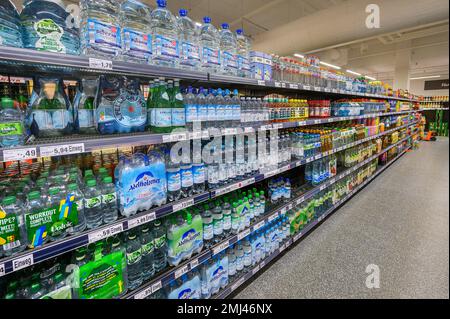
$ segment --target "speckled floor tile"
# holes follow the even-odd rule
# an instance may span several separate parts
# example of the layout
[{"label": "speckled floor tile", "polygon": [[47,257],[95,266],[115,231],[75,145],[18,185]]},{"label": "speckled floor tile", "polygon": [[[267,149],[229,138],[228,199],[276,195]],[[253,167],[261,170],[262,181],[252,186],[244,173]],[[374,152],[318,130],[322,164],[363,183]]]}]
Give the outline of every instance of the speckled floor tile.
[{"label": "speckled floor tile", "polygon": [[[435,142],[422,142],[419,150],[406,154],[336,212],[317,228],[312,233],[273,264],[255,280],[236,295],[239,299],[289,298],[449,298],[449,138],[442,138]],[[370,264],[378,265],[380,270],[380,289],[370,289],[366,287],[366,267]]]}]

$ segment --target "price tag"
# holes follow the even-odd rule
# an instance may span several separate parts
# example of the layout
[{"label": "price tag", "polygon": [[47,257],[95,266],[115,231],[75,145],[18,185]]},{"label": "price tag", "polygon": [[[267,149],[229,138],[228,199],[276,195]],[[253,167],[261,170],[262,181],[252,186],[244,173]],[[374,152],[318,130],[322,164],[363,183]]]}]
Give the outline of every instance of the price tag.
[{"label": "price tag", "polygon": [[198,131],[199,132],[195,132],[189,133],[189,139],[201,139],[202,137],[202,132]]},{"label": "price tag", "polygon": [[191,270],[196,268],[199,264],[199,260],[198,259],[194,259],[194,260],[190,262],[190,268]]},{"label": "price tag", "polygon": [[329,182],[330,185],[334,184],[336,180],[335,178],[332,178]]},{"label": "price tag", "polygon": [[188,272],[189,270],[189,269],[188,265],[186,265],[176,270],[174,274],[174,278],[177,279]]},{"label": "price tag", "polygon": [[320,191],[323,191],[326,187],[326,185],[321,185],[323,186],[320,186],[319,190],[320,188]]},{"label": "price tag", "polygon": [[262,221],[260,222],[256,225],[254,227],[254,231],[259,230],[261,228],[265,225],[265,221]]},{"label": "price tag", "polygon": [[155,212],[151,212],[153,213],[146,214],[142,216],[135,218],[132,219],[128,221],[128,229],[131,229],[150,222],[156,219],[156,214]]},{"label": "price tag", "polygon": [[185,133],[173,133],[175,134],[165,135],[162,136],[163,142],[164,143],[174,142],[179,141],[187,140],[187,134]]},{"label": "price tag", "polygon": [[217,197],[223,194],[229,193],[230,191],[230,186],[226,186],[228,187],[221,188],[215,191],[215,197]]},{"label": "price tag", "polygon": [[281,83],[276,81],[275,82],[275,87],[280,88],[281,88]]},{"label": "price tag", "polygon": [[163,282],[159,281],[155,283],[154,283],[151,288],[152,292],[153,293],[154,293],[162,288],[162,283]]},{"label": "price tag", "polygon": [[314,159],[317,160],[321,158],[322,156],[323,155],[319,154],[315,156]]},{"label": "price tag", "polygon": [[264,174],[264,178],[266,179],[276,175],[277,173],[277,169],[276,171],[272,171]]},{"label": "price tag", "polygon": [[329,123],[333,122],[335,120],[332,118],[328,118],[327,121]]},{"label": "price tag", "polygon": [[289,84],[289,88],[292,89],[299,89],[299,88],[298,84],[291,84],[293,83]]},{"label": "price tag", "polygon": [[194,200],[193,198],[191,199],[185,200],[177,204],[174,204],[173,207],[173,212],[176,212],[184,209],[188,207],[190,207],[194,205]]},{"label": "price tag", "polygon": [[282,215],[286,214],[287,210],[287,207],[285,207],[281,209],[280,214]]},{"label": "price tag", "polygon": [[222,135],[236,135],[237,133],[237,129],[235,128],[225,128],[222,133],[224,134]]},{"label": "price tag", "polygon": [[260,262],[260,269],[261,269],[265,266],[266,262],[264,260]]},{"label": "price tag", "polygon": [[299,240],[302,236],[302,233],[301,232],[299,233],[298,234],[294,236],[293,241],[295,242]]},{"label": "price tag", "polygon": [[77,154],[83,153],[85,152],[85,148],[84,143],[78,143],[76,144],[69,144],[53,146],[43,146],[39,149],[41,158],[42,157],[46,157],[59,156]]},{"label": "price tag", "polygon": [[3,161],[18,161],[36,158],[37,156],[37,151],[35,147],[31,148],[13,149],[7,149],[3,150]]},{"label": "price tag", "polygon": [[300,121],[299,123],[298,121],[298,126],[306,126],[307,125],[307,121]]},{"label": "price tag", "polygon": [[233,291],[235,290],[245,282],[245,277],[241,277],[236,283],[231,286],[231,290]]},{"label": "price tag", "polygon": [[123,225],[124,224],[120,223],[119,224],[110,226],[106,228],[93,232],[88,234],[88,242],[90,243],[94,243],[96,242],[115,235],[119,233],[123,232]]},{"label": "price tag", "polygon": [[313,158],[309,158],[305,159],[306,164],[307,163],[311,163],[309,162],[313,161]]},{"label": "price tag", "polygon": [[6,273],[5,264],[0,264],[0,277],[4,276]]},{"label": "price tag", "polygon": [[269,223],[278,218],[279,214],[278,212],[274,214],[269,217],[268,220]]},{"label": "price tag", "polygon": [[280,253],[284,251],[286,247],[286,246],[284,243],[279,249],[279,251]]},{"label": "price tag", "polygon": [[250,234],[250,229],[246,229],[246,230],[238,234],[238,241],[239,241],[246,237]]},{"label": "price tag", "polygon": [[239,183],[233,185],[233,190],[244,187],[250,185],[254,184],[255,182],[255,178],[250,178],[248,179],[243,181]]},{"label": "price tag", "polygon": [[322,121],[318,119],[316,120],[314,120],[314,124],[321,124]]},{"label": "price tag", "polygon": [[29,267],[31,267],[34,263],[34,259],[33,254],[29,254],[24,256],[13,260],[12,263],[13,267],[13,271],[15,271]]},{"label": "price tag", "polygon": [[330,90],[334,93],[338,93],[338,91],[339,90],[335,89]]},{"label": "price tag", "polygon": [[94,58],[89,58],[89,68],[94,69],[108,70],[112,70],[113,68],[113,62],[109,60],[100,59]]},{"label": "price tag", "polygon": [[258,85],[261,86],[265,86],[266,84],[264,80],[258,80]]},{"label": "price tag", "polygon": [[252,271],[252,274],[255,275],[260,269],[260,265],[258,265],[254,267]]},{"label": "price tag", "polygon": [[152,287],[149,287],[147,288],[141,292],[136,294],[134,297],[134,299],[137,299],[141,300],[146,298],[152,294]]},{"label": "price tag", "polygon": [[324,90],[320,87],[314,87],[314,91],[321,91]]},{"label": "price tag", "polygon": [[304,85],[303,88],[305,90],[311,90],[311,87],[308,85]]},{"label": "price tag", "polygon": [[244,129],[244,133],[251,133],[255,132],[254,128],[250,127],[245,127]]},{"label": "price tag", "polygon": [[327,88],[324,88],[324,91],[328,93],[331,92],[331,89]]},{"label": "price tag", "polygon": [[229,242],[228,240],[222,243],[218,246],[214,248],[213,249],[213,255],[216,255],[229,247]]},{"label": "price tag", "polygon": [[273,124],[273,129],[282,129],[283,128],[283,124],[281,123],[276,123],[278,124]]},{"label": "price tag", "polygon": [[282,88],[286,88],[286,83],[282,82],[281,84]]}]

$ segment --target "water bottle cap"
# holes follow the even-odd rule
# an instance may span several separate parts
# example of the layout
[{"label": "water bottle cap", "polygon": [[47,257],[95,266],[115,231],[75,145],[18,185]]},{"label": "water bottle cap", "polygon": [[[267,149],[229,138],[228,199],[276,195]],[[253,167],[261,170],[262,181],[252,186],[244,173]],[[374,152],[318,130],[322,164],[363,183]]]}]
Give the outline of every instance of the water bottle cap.
[{"label": "water bottle cap", "polygon": [[211,18],[209,16],[205,16],[203,19],[204,23],[209,23],[207,24],[211,23]]},{"label": "water bottle cap", "polygon": [[29,192],[28,199],[30,200],[34,200],[39,198],[40,196],[40,192],[38,191],[34,191],[30,193]]},{"label": "water bottle cap", "polygon": [[220,87],[218,90],[217,88],[217,93],[218,95],[222,95],[223,91]]},{"label": "water bottle cap", "polygon": [[91,187],[95,187],[96,185],[96,180],[92,179],[91,179],[87,181],[87,186]]},{"label": "water bottle cap", "polygon": [[229,24],[225,23],[223,23],[222,26],[222,28],[226,30],[229,29]]},{"label": "water bottle cap", "polygon": [[243,29],[237,29],[236,32],[237,34],[242,35],[243,33]]},{"label": "water bottle cap", "polygon": [[187,11],[186,9],[180,9],[179,11],[179,15],[182,17],[186,17],[188,12]]},{"label": "water bottle cap", "polygon": [[238,91],[236,88],[233,92],[233,94],[237,96],[238,95]]},{"label": "water bottle cap", "polygon": [[167,1],[165,0],[157,0],[156,2],[158,7],[163,8],[165,8],[167,5]]},{"label": "water bottle cap", "polygon": [[108,176],[104,178],[103,181],[103,182],[108,184],[111,183],[112,183],[112,177],[110,176]]}]

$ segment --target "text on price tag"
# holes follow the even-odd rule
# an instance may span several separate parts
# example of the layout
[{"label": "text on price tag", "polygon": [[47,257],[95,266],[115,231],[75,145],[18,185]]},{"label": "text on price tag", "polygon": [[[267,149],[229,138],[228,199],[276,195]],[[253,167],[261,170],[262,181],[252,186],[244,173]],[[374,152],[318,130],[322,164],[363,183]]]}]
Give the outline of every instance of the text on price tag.
[{"label": "text on price tag", "polygon": [[243,277],[239,279],[236,283],[231,286],[231,290],[233,291],[235,290],[242,285],[245,281],[245,277]]},{"label": "text on price tag", "polygon": [[250,233],[250,229],[248,229],[238,234],[238,241],[239,241],[244,238],[248,236]]},{"label": "text on price tag", "polygon": [[299,89],[299,88],[298,84],[291,84],[293,83],[289,84],[290,89]]},{"label": "text on price tag", "polygon": [[18,161],[36,158],[37,156],[37,151],[35,147],[31,148],[13,149],[9,150],[7,149],[3,150],[3,161]]},{"label": "text on price tag", "polygon": [[113,62],[109,60],[100,59],[94,58],[89,58],[89,68],[95,69],[108,70],[112,70],[113,68]]},{"label": "text on price tag", "polygon": [[260,229],[261,228],[265,225],[265,221],[263,221],[259,222],[256,226],[255,224],[254,229],[255,231]]},{"label": "text on price tag", "polygon": [[184,266],[179,269],[175,271],[174,275],[175,279],[177,279],[185,274],[189,271],[189,269],[188,265],[186,265]]},{"label": "text on price tag", "polygon": [[136,299],[140,300],[144,299],[148,297],[152,294],[152,287],[149,287],[147,288],[141,292],[136,294],[134,297],[134,299]]},{"label": "text on price tag", "polygon": [[0,277],[4,276],[6,273],[5,264],[0,264]]},{"label": "text on price tag", "polygon": [[77,154],[84,153],[85,151],[85,147],[84,143],[78,143],[76,144],[69,144],[53,146],[43,146],[39,149],[41,158],[42,157],[46,157],[59,156]]},{"label": "text on price tag", "polygon": [[267,85],[266,84],[264,80],[258,80],[258,85],[263,86]]},{"label": "text on price tag", "polygon": [[119,224],[111,226],[107,228],[102,229],[98,231],[93,232],[89,234],[88,235],[88,239],[89,243],[93,243],[104,239],[115,235],[119,233],[123,232],[123,225],[124,224],[120,223]]},{"label": "text on price tag", "polygon": [[13,271],[15,271],[28,267],[32,266],[34,263],[34,258],[33,254],[29,254],[24,256],[13,260],[12,265],[13,263]]},{"label": "text on price tag", "polygon": [[176,212],[192,206],[194,205],[194,199],[192,198],[193,199],[186,200],[174,205],[173,206],[173,212]]},{"label": "text on price tag", "polygon": [[226,241],[224,242],[218,246],[213,249],[213,255],[216,255],[229,247],[229,241]]},{"label": "text on price tag", "polygon": [[151,212],[142,216],[132,219],[128,221],[128,229],[134,228],[140,226],[140,225],[148,223],[156,219],[156,214],[155,212]]}]

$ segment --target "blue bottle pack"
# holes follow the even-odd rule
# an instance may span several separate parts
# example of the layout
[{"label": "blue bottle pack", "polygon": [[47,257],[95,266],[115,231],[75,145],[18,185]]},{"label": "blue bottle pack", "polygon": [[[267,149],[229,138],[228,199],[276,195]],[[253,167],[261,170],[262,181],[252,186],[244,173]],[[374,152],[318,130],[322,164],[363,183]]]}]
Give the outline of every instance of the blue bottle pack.
[{"label": "blue bottle pack", "polygon": [[0,46],[22,47],[22,39],[20,21],[19,15],[16,8],[13,3],[9,0],[0,0]]},{"label": "blue bottle pack", "polygon": [[130,80],[125,77],[107,77],[103,75],[100,78],[99,87],[95,101],[96,112],[95,117],[97,129],[101,134],[128,133],[135,132],[144,132],[147,122],[147,109],[145,99],[140,89],[140,84],[139,80]]},{"label": "blue bottle pack", "polygon": [[168,299],[176,300],[185,299],[190,299],[188,300],[197,299],[201,299],[201,283],[199,274],[195,271],[184,275],[178,280],[171,282],[169,286]]},{"label": "blue bottle pack", "polygon": [[217,294],[221,288],[225,287],[228,282],[228,256],[225,254],[221,254],[218,256],[214,257],[211,261],[204,265],[202,272],[202,295],[204,298],[208,298],[215,294]]}]

